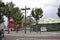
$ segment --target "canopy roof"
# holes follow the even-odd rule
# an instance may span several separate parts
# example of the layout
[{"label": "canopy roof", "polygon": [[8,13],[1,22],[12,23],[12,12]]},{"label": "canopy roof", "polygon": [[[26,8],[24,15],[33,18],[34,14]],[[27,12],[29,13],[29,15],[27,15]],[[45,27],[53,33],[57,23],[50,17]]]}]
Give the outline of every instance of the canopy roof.
[{"label": "canopy roof", "polygon": [[60,23],[60,18],[40,18],[38,24],[43,24],[54,23]]}]

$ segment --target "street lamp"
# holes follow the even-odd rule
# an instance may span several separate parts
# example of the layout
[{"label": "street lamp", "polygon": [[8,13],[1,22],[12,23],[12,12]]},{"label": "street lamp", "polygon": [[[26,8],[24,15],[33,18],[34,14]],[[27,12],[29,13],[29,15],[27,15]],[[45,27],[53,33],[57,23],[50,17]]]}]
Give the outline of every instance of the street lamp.
[{"label": "street lamp", "polygon": [[26,8],[26,5],[25,8],[20,9],[25,11],[25,34],[26,32],[26,10],[30,10],[30,8]]}]

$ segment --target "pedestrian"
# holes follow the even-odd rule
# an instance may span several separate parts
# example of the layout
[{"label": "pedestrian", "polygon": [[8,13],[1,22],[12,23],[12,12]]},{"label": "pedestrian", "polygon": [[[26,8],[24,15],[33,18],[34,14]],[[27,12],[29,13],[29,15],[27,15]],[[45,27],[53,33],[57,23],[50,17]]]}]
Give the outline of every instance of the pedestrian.
[{"label": "pedestrian", "polygon": [[3,21],[4,25],[4,26],[7,30],[8,22],[8,17],[4,15],[3,17],[4,23]]}]

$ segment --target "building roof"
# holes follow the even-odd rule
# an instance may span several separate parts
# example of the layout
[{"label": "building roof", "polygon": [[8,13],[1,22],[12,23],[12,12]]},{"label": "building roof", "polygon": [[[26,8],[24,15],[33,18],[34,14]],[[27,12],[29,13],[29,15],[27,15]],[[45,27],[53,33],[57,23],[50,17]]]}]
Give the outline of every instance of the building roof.
[{"label": "building roof", "polygon": [[60,23],[60,18],[40,18],[38,24],[43,24],[54,23]]}]

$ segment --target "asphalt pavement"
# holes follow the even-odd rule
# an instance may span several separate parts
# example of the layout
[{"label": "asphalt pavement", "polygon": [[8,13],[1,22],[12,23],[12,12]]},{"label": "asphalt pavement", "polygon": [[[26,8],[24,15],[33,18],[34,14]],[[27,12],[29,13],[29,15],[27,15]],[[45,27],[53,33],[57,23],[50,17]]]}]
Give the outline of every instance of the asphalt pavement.
[{"label": "asphalt pavement", "polygon": [[12,33],[11,31],[9,35],[6,31],[5,33],[4,36],[5,34],[5,39],[8,40],[60,40],[60,32],[31,32],[31,34],[28,30],[26,34],[25,35],[24,31],[20,31],[17,33],[14,31],[12,31]]}]

